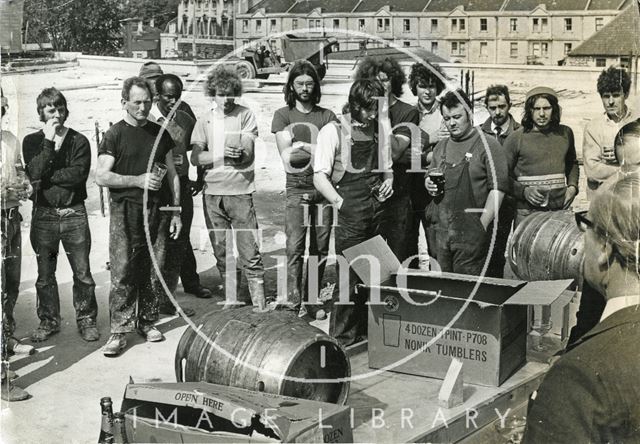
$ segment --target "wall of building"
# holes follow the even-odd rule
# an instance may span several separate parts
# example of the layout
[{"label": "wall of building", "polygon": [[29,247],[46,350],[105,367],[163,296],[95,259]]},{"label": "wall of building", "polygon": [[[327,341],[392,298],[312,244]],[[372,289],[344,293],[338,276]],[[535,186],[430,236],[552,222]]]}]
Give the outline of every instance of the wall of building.
[{"label": "wall of building", "polygon": [[24,0],[0,0],[0,48],[2,53],[13,52],[18,52],[22,51],[22,38],[23,12]]}]

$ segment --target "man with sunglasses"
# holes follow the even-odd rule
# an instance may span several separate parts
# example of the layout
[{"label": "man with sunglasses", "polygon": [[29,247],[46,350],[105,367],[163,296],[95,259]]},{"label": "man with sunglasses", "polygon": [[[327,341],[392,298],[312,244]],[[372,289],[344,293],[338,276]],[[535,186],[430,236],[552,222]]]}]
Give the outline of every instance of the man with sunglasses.
[{"label": "man with sunglasses", "polygon": [[[284,93],[286,106],[277,110],[274,115],[271,130],[275,135],[277,146],[283,161],[286,173],[286,200],[285,223],[287,263],[287,306],[302,317],[309,311],[313,318],[326,319],[325,311],[314,305],[318,300],[318,292],[310,299],[307,283],[310,274],[317,276],[316,283],[321,284],[326,258],[328,254],[333,212],[331,207],[322,194],[313,187],[313,174],[312,159],[320,129],[332,121],[338,120],[332,111],[318,105],[321,98],[320,80],[316,71],[312,64],[304,59],[296,62],[290,70]],[[315,269],[307,268],[307,280],[303,278],[303,269],[307,232],[310,233],[309,256],[316,256],[319,266]],[[312,301],[308,308],[301,301]]]},{"label": "man with sunglasses", "polygon": [[637,442],[640,428],[640,383],[638,377],[640,366],[640,354],[637,347],[640,342],[640,201],[640,176],[637,172],[622,176],[595,194],[588,213],[577,213],[576,220],[585,237],[584,278],[593,288],[604,296],[606,303],[598,323],[551,367],[530,403],[523,443],[572,443]]}]

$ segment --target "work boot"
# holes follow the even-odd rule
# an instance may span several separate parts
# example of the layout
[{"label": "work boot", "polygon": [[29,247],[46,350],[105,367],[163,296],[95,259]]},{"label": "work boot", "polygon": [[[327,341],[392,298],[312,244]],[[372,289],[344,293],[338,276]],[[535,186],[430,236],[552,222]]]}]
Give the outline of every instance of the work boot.
[{"label": "work boot", "polygon": [[91,342],[97,341],[100,337],[100,334],[95,323],[95,321],[91,321],[87,320],[87,321],[82,322],[78,325],[78,329],[81,337],[84,341]]},{"label": "work boot", "polygon": [[7,340],[7,352],[11,355],[15,354],[24,355],[31,355],[35,353],[35,349],[33,346],[26,344],[22,344],[17,338],[13,337],[9,337]]},{"label": "work boot", "polygon": [[261,278],[250,278],[248,280],[249,292],[251,296],[251,300],[254,307],[254,312],[265,312],[269,310],[266,307],[266,302],[264,288],[264,280]]},{"label": "work boot", "polygon": [[165,339],[164,335],[151,323],[145,322],[140,322],[139,320],[137,331],[149,342],[159,342]]},{"label": "work boot", "polygon": [[5,401],[9,402],[13,402],[25,400],[30,398],[31,396],[28,392],[10,382],[8,378],[4,378],[2,382],[0,393],[0,398]]},{"label": "work boot", "polygon": [[105,356],[116,356],[120,354],[127,344],[126,338],[124,333],[113,333],[108,340],[104,347],[102,351]]},{"label": "work boot", "polygon": [[41,342],[46,340],[52,335],[59,332],[59,327],[45,322],[41,322],[39,326],[31,335],[31,342]]},{"label": "work boot", "polygon": [[213,293],[207,288],[201,285],[199,285],[199,286],[191,288],[184,288],[185,293],[188,293],[202,299],[209,299],[213,297]]}]

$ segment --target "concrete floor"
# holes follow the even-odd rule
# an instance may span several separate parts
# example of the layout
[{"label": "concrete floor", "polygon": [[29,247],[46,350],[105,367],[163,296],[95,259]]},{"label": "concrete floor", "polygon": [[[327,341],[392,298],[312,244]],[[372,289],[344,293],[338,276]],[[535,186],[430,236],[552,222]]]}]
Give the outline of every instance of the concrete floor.
[{"label": "concrete floor", "polygon": [[[63,320],[61,332],[38,346],[38,351],[33,357],[12,357],[11,366],[21,377],[15,382],[33,395],[30,400],[12,404],[2,403],[0,413],[1,439],[5,443],[96,442],[100,427],[100,397],[110,396],[118,409],[126,385],[131,376],[135,381],[156,380],[175,382],[173,366],[175,347],[186,326],[183,320],[175,317],[161,319],[160,328],[167,338],[163,343],[149,344],[135,334],[131,334],[126,352],[118,358],[105,358],[99,350],[109,334],[108,313],[109,272],[104,268],[108,257],[108,218],[100,217],[97,189],[92,174],[88,183],[89,198],[87,204],[93,240],[91,262],[99,307],[98,323],[102,338],[96,343],[85,343],[77,334],[71,300],[71,273],[66,259],[59,260],[58,279]],[[56,85],[66,94],[71,114],[67,124],[84,133],[91,141],[95,156],[94,122],[98,121],[103,129],[121,118],[119,87],[122,79],[111,73],[88,72],[79,67],[68,71],[2,77],[2,85],[10,103],[10,118],[5,124],[21,137],[39,128],[35,107],[35,97],[43,86]],[[276,255],[284,255],[284,174],[270,129],[271,118],[275,109],[284,105],[280,86],[268,86],[261,92],[248,92],[243,98],[258,114],[261,139],[258,145],[256,167],[258,192],[255,198],[260,226],[263,230],[263,244],[268,290],[274,295],[277,280]],[[21,292],[15,314],[18,325],[17,337],[27,337],[38,324],[35,308],[35,282],[37,271],[29,239],[30,204],[23,205],[23,262]],[[197,197],[192,240],[203,284],[215,290],[219,284],[201,210],[201,200]],[[597,95],[580,91],[593,91],[596,85],[577,85],[563,102],[564,118],[576,133],[576,140],[580,142],[584,108],[600,113],[600,104]],[[337,112],[346,99],[349,83],[330,80],[325,87],[322,104]],[[200,300],[179,291],[176,297],[180,303],[193,308],[200,314],[218,308],[215,300]],[[198,114],[206,111],[206,100],[198,87],[184,96]],[[515,88],[520,97],[529,86],[525,78],[503,80]],[[407,92],[405,99],[414,103],[414,98]],[[476,85],[477,90],[488,85]],[[105,85],[96,89],[95,84]]]}]

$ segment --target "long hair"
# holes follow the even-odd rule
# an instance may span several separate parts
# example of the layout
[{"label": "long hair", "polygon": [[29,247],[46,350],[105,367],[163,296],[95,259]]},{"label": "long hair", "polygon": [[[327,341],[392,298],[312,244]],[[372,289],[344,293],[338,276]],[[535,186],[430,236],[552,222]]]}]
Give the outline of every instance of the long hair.
[{"label": "long hair", "polygon": [[445,88],[445,84],[442,79],[447,77],[445,75],[439,66],[434,64],[429,64],[430,68],[421,63],[414,63],[411,68],[409,79],[409,85],[413,95],[417,95],[417,86],[421,84],[430,85],[435,85],[437,93],[440,94]]},{"label": "long hair", "polygon": [[403,92],[403,86],[406,81],[406,76],[398,61],[390,57],[382,58],[378,58],[371,56],[367,56],[361,60],[354,76],[354,80],[367,79],[377,79],[380,72],[383,72],[387,75],[391,82],[391,92],[398,97],[402,96]]},{"label": "long hair", "polygon": [[218,66],[209,73],[205,86],[205,91],[208,96],[215,97],[218,90],[232,90],[235,97],[240,97],[242,94],[242,82],[237,73],[234,69],[231,69],[224,66]]},{"label": "long hair", "polygon": [[378,80],[372,79],[358,79],[360,80],[355,80],[350,89],[348,100],[348,109],[352,116],[354,115],[358,115],[361,110],[370,110],[377,106],[377,98],[385,96],[384,86]]},{"label": "long hair", "polygon": [[296,96],[293,83],[296,78],[302,75],[308,75],[313,79],[314,87],[311,96],[311,100],[313,104],[319,104],[321,97],[321,91],[320,80],[316,70],[310,62],[306,60],[297,60],[289,72],[287,81],[284,87],[284,93],[285,101],[289,108],[295,107],[296,101]]},{"label": "long hair", "polygon": [[532,130],[534,126],[533,113],[533,108],[537,99],[542,98],[548,100],[552,108],[552,113],[549,126],[551,130],[557,129],[560,124],[561,112],[558,100],[555,96],[545,93],[534,95],[528,98],[525,103],[523,117],[521,123],[526,133]]},{"label": "long hair", "polygon": [[619,261],[623,268],[640,276],[640,171],[625,175],[610,187],[604,187],[596,193],[590,207],[589,214],[597,229],[593,231],[603,240],[612,244],[614,260]]}]

